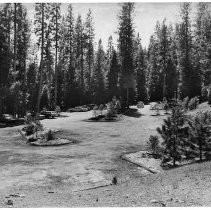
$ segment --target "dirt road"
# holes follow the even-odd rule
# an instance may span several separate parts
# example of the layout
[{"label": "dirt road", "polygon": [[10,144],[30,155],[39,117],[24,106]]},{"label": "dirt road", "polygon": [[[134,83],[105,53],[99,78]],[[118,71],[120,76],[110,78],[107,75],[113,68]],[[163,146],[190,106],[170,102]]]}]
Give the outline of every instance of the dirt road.
[{"label": "dirt road", "polygon": [[[49,128],[62,129],[78,142],[74,145],[68,145],[56,147],[39,147],[27,145],[23,143],[20,136],[17,131],[21,127],[5,128],[0,130],[0,163],[1,167],[0,174],[0,192],[1,206],[5,206],[5,200],[12,198],[14,207],[50,207],[93,206],[138,206],[163,205],[149,199],[164,199],[168,205],[190,205],[187,201],[183,202],[171,200],[171,197],[175,198],[174,194],[178,188],[179,184],[175,184],[184,176],[183,172],[179,173],[175,180],[173,170],[159,175],[152,175],[143,169],[137,167],[121,159],[121,155],[126,153],[139,151],[144,149],[146,142],[151,135],[156,133],[155,128],[162,123],[163,115],[158,117],[151,116],[152,112],[149,110],[149,106],[145,106],[138,115],[132,116],[124,116],[124,119],[118,122],[102,122],[98,123],[92,122],[84,122],[83,120],[91,117],[92,112],[82,113],[64,113],[67,117],[49,120],[43,120],[42,123]],[[118,186],[110,185],[114,176],[116,176],[118,181]],[[196,180],[188,182],[187,190],[192,188]],[[210,168],[210,164],[206,163],[200,166],[205,168],[209,172]],[[25,194],[21,197],[8,195],[18,193]],[[190,173],[187,169],[187,177],[183,179],[188,179]],[[208,197],[204,198],[208,204],[209,202]],[[210,192],[207,188],[205,192]]]}]

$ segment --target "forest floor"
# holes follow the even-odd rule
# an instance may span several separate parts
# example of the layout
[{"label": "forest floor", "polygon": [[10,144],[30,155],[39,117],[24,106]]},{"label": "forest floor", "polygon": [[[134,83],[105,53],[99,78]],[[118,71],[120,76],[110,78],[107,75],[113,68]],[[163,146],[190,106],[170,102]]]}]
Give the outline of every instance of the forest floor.
[{"label": "forest floor", "polygon": [[[44,126],[53,129],[61,129],[64,136],[75,139],[77,144],[52,147],[38,147],[25,144],[22,140],[18,130],[21,126],[0,129],[0,207],[9,207],[6,203],[9,199],[13,201],[13,207],[97,207],[126,206],[130,207],[135,206],[211,206],[211,162],[207,162],[188,165],[165,171],[157,174],[153,174],[122,159],[122,155],[139,151],[145,149],[149,136],[156,134],[156,127],[160,126],[165,116],[162,112],[160,116],[152,116],[154,112],[150,110],[148,105],[137,113],[130,116],[124,116],[122,120],[117,122],[85,122],[84,120],[92,116],[92,112],[78,113],[63,113],[64,117],[55,119],[43,120]],[[111,185],[114,176],[117,177],[117,185]],[[200,106],[199,109],[205,109]],[[207,105],[202,105],[207,108]]]}]

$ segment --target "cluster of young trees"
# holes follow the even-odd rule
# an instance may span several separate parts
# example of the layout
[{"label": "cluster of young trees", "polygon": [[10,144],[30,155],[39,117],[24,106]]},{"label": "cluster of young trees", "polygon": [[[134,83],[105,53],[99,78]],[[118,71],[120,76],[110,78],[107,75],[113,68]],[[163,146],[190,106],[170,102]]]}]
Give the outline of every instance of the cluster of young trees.
[{"label": "cluster of young trees", "polygon": [[159,142],[158,136],[151,136],[149,144],[150,148],[154,153],[162,157],[162,163],[164,166],[168,163],[172,162],[173,166],[176,166],[176,162],[180,162],[185,160],[189,160],[197,158],[201,161],[204,160],[210,160],[211,154],[211,111],[203,111],[198,112],[193,116],[187,115],[184,102],[179,101],[171,110],[170,116],[165,119],[162,126],[157,128],[158,132],[162,138],[161,148]]},{"label": "cluster of young trees", "polygon": [[35,18],[33,23],[28,19],[26,8],[20,3],[1,4],[0,13],[0,113],[10,113],[24,115],[27,110],[33,110],[38,112],[44,107],[54,110],[57,105],[65,110],[74,106],[90,103],[102,104],[117,96],[125,107],[138,101],[154,101],[176,97],[181,98],[199,96],[205,100],[210,85],[211,41],[211,19],[209,3],[198,3],[196,16],[194,20],[190,19],[191,3],[181,3],[180,20],[176,25],[167,25],[166,20],[156,24],[155,31],[150,39],[150,43],[147,49],[142,48],[140,35],[136,33],[133,21],[134,3],[123,3],[118,17],[119,23],[117,31],[118,33],[117,48],[114,47],[112,36],[109,36],[107,50],[103,49],[102,41],[100,39],[95,47],[95,33],[93,16],[90,8],[84,21],[80,14],[75,18],[71,4],[70,4],[66,15],[61,15],[61,3],[35,3]]}]

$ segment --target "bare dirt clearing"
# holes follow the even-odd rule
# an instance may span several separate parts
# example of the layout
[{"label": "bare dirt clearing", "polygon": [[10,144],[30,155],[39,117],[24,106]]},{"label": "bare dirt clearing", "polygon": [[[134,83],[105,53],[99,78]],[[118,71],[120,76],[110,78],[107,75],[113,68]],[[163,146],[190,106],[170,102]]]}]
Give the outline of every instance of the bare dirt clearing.
[{"label": "bare dirt clearing", "polygon": [[[64,113],[70,117],[67,117],[41,121],[46,127],[54,129],[62,129],[66,137],[70,136],[76,140],[77,144],[55,147],[34,147],[23,143],[20,136],[17,131],[21,127],[5,128],[0,130],[0,145],[1,171],[0,190],[1,206],[5,206],[5,197],[13,193],[18,193],[26,195],[25,197],[12,198],[14,202],[14,207],[48,207],[52,206],[57,207],[84,206],[145,206],[162,205],[158,201],[162,200],[166,205],[173,206],[209,205],[210,201],[211,184],[210,175],[211,165],[209,162],[201,164],[195,164],[167,171],[165,173],[153,175],[147,171],[121,159],[121,155],[132,152],[144,150],[145,144],[150,135],[156,134],[155,128],[161,124],[165,115],[157,116],[151,116],[152,112],[148,106],[141,110],[141,117],[124,116],[124,120],[117,122],[112,122],[88,123],[83,121],[91,116],[92,112],[80,113]],[[116,176],[118,181],[118,185],[110,185],[114,176]]]}]

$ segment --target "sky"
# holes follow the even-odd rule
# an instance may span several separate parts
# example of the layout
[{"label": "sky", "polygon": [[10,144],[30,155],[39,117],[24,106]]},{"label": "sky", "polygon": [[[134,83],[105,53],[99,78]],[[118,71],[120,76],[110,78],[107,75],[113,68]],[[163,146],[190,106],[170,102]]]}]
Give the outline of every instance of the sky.
[{"label": "sky", "polygon": [[[179,15],[179,10],[180,4],[179,2],[175,3],[171,2],[167,3],[168,2],[158,3],[144,3],[136,2],[135,5],[134,17],[134,21],[135,31],[140,33],[141,40],[143,47],[147,47],[149,43],[150,36],[151,36],[154,30],[156,22],[159,21],[161,22],[165,17],[168,23],[173,24],[178,21]],[[84,21],[89,8],[92,10],[94,23],[95,33],[95,42],[97,43],[101,37],[104,48],[106,48],[109,36],[112,35],[115,45],[117,42],[118,35],[117,34],[118,20],[117,16],[121,9],[120,3],[72,3],[74,16],[76,19],[79,13],[83,17]],[[33,20],[34,16],[34,4],[30,3],[24,3],[28,10],[29,19]],[[62,14],[66,14],[68,5],[69,4],[63,3],[61,8]]]}]

